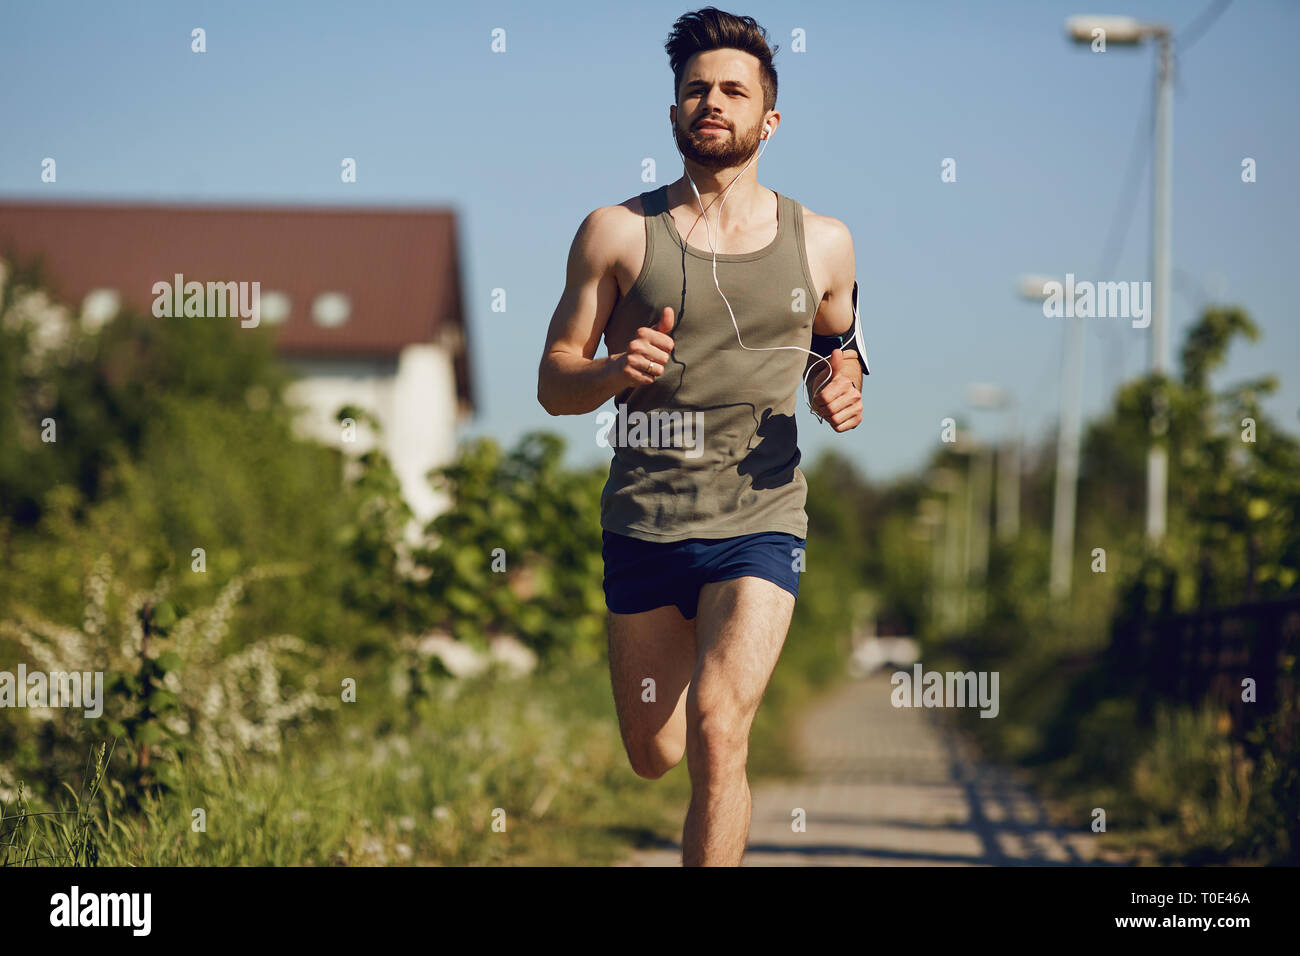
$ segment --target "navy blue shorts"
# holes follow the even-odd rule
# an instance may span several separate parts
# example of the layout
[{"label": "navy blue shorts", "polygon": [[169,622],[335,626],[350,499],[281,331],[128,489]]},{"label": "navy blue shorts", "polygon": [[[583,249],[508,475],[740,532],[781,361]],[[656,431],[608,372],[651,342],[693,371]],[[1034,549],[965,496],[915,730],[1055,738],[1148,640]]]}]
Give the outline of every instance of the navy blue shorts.
[{"label": "navy blue shorts", "polygon": [[603,531],[604,590],[609,611],[622,614],[638,613],[669,605],[676,605],[686,620],[697,616],[700,589],[706,584],[750,575],[771,581],[797,597],[802,556],[807,541],[788,533],[763,532],[721,539],[694,538],[671,542],[652,542]]}]

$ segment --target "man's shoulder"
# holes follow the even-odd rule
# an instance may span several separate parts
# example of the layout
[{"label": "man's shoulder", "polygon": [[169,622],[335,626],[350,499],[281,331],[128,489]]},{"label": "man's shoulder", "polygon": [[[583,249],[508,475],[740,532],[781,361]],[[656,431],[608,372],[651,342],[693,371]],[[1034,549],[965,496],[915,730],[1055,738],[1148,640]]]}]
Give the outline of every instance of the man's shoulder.
[{"label": "man's shoulder", "polygon": [[616,261],[620,261],[632,254],[631,250],[643,247],[644,216],[639,195],[619,204],[597,207],[585,216],[578,228],[573,245],[574,254],[591,263],[603,263],[607,266]]},{"label": "man's shoulder", "polygon": [[651,194],[647,192],[629,198],[620,203],[598,207],[589,214],[586,221],[594,228],[616,230],[623,230],[633,226],[641,226],[646,215],[644,200]]},{"label": "man's shoulder", "polygon": [[850,282],[856,269],[856,260],[851,233],[846,224],[832,216],[819,214],[800,204],[803,217],[804,242],[807,254],[815,274],[826,284],[825,293],[847,277]]},{"label": "man's shoulder", "polygon": [[826,246],[833,246],[839,243],[852,241],[851,233],[846,224],[835,217],[818,213],[794,199],[801,211],[804,231],[807,241]]},{"label": "man's shoulder", "polygon": [[607,255],[614,250],[629,250],[642,247],[644,242],[645,214],[642,199],[645,193],[630,198],[618,204],[597,207],[585,217],[579,228],[580,245],[594,253],[601,249]]}]

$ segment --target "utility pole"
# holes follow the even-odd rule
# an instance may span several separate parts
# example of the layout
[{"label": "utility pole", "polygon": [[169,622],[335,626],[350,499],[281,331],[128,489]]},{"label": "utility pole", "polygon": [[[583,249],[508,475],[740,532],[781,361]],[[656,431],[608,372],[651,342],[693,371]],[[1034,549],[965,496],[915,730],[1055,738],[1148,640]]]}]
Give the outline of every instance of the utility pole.
[{"label": "utility pole", "polygon": [[1008,404],[1009,431],[999,455],[998,501],[997,512],[997,531],[999,540],[1005,543],[1014,541],[1019,532],[1020,492],[1020,431],[1018,409],[1013,397]]},{"label": "utility pole", "polygon": [[[1013,541],[1018,534],[1019,526],[1020,471],[1019,462],[1019,449],[1020,431],[1017,400],[1010,391],[990,383],[973,383],[968,390],[968,401],[976,407],[1005,411],[1007,420],[1005,426],[1007,433],[997,453],[997,536],[1004,543]],[[1035,287],[1032,298],[1041,298],[1041,293]]]},{"label": "utility pole", "polygon": [[1064,319],[1068,323],[1063,373],[1054,500],[1050,570],[1050,593],[1053,598],[1062,599],[1069,597],[1072,581],[1072,562],[1074,543],[1081,412],[1083,351],[1083,319],[1075,316]]},{"label": "utility pole", "polygon": [[968,563],[970,572],[969,582],[973,593],[973,607],[976,618],[982,619],[985,612],[986,602],[985,586],[986,582],[989,550],[989,512],[992,488],[992,446],[984,445],[972,449],[970,458],[969,511]]},{"label": "utility pole", "polygon": [[949,627],[959,624],[963,629],[965,624],[959,611],[958,582],[958,563],[959,557],[957,544],[958,540],[959,507],[957,498],[955,477],[948,495],[948,510],[946,522],[945,545],[945,599],[948,607],[947,620]]},{"label": "utility pole", "polygon": [[932,499],[935,525],[933,585],[936,590],[932,605],[938,627],[942,631],[947,631],[956,620],[953,590],[955,583],[957,557],[954,501],[956,480],[954,471],[947,467],[939,467],[932,472],[929,481],[930,487],[945,499]]},{"label": "utility pole", "polygon": [[[1077,316],[1065,317],[1066,326],[1065,345],[1063,353],[1052,529],[1049,590],[1052,599],[1067,599],[1071,589],[1077,489],[1077,481],[1082,408],[1083,319]],[[1055,280],[1042,276],[1023,276],[1019,284],[1021,295],[1042,302],[1047,295],[1046,284]]]},{"label": "utility pole", "polygon": [[[943,505],[939,498],[926,496],[920,503],[920,522],[926,530],[931,549],[931,586],[928,593],[928,608],[933,620],[942,623],[942,611],[943,545],[941,537],[941,530],[943,523]],[[936,484],[932,475],[931,486]]]},{"label": "utility pole", "polygon": [[[1167,376],[1169,368],[1169,311],[1171,291],[1172,98],[1173,66],[1173,33],[1165,24],[1141,22],[1131,17],[1115,16],[1075,16],[1066,20],[1066,31],[1074,42],[1091,46],[1101,40],[1108,46],[1136,46],[1154,38],[1159,44],[1155,96],[1155,160],[1152,231],[1153,267],[1152,312],[1149,367],[1154,376]],[[1163,540],[1166,528],[1167,482],[1167,453],[1162,441],[1168,427],[1166,400],[1163,389],[1158,394],[1150,423],[1152,440],[1148,450],[1146,536],[1150,543],[1157,544]]]},{"label": "utility pole", "polygon": [[[1169,310],[1171,290],[1172,90],[1172,34],[1166,29],[1156,34],[1159,39],[1159,61],[1156,83],[1155,177],[1153,211],[1153,247],[1154,271],[1152,312],[1151,369],[1158,376],[1167,376],[1169,369]],[[1147,538],[1154,544],[1162,541],[1166,530],[1167,478],[1167,452],[1162,439],[1168,427],[1163,388],[1152,421],[1152,444],[1148,453],[1148,482]]]},{"label": "utility pole", "polygon": [[970,585],[972,565],[972,530],[974,511],[971,459],[968,454],[966,465],[962,478],[964,501],[962,561],[962,566],[959,579],[960,597],[959,629],[963,634],[967,633],[970,620],[971,589]]}]

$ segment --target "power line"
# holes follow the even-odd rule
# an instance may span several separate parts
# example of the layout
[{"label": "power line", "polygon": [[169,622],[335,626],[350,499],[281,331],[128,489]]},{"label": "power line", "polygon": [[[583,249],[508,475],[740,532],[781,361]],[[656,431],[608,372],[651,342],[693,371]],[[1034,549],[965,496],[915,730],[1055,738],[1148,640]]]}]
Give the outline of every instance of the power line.
[{"label": "power line", "polygon": [[1140,180],[1148,168],[1152,138],[1154,88],[1149,86],[1145,109],[1140,116],[1130,151],[1129,162],[1125,183],[1114,211],[1110,228],[1096,274],[1100,277],[1106,277],[1116,266],[1129,230],[1136,207],[1136,193],[1141,184]]},{"label": "power line", "polygon": [[[1150,150],[1154,117],[1154,87],[1149,87],[1144,110],[1140,113],[1132,142],[1124,185],[1119,194],[1095,275],[1099,281],[1108,281],[1122,254],[1137,206],[1137,195],[1150,162]],[[1108,360],[1105,369],[1098,367],[1099,372],[1108,373],[1104,386],[1108,394],[1114,392],[1125,371],[1122,367],[1122,330],[1108,323],[1103,325],[1092,323],[1092,332],[1107,346]]]},{"label": "power line", "polygon": [[[1117,205],[1097,272],[1098,276],[1106,276],[1116,266],[1123,249],[1136,207],[1136,192],[1140,185],[1139,179],[1148,169],[1153,131],[1154,87],[1148,87],[1145,110],[1140,116],[1130,153],[1126,182]],[[1177,54],[1185,53],[1203,36],[1231,4],[1233,0],[1214,0],[1176,39],[1174,49]],[[1126,210],[1129,215],[1121,219]]]},{"label": "power line", "polygon": [[[1144,110],[1139,116],[1131,147],[1125,181],[1118,198],[1096,272],[1099,281],[1109,276],[1116,266],[1123,251],[1136,209],[1137,193],[1151,160],[1151,146],[1154,136],[1154,111],[1155,89],[1153,85],[1148,87]],[[1175,53],[1179,55],[1188,51],[1202,38],[1231,4],[1232,0],[1214,0],[1189,26],[1176,36]],[[1098,327],[1094,323],[1093,330],[1106,344],[1110,359],[1108,391],[1113,393],[1118,383],[1119,364],[1116,359],[1122,352],[1119,330],[1111,326]],[[1060,347],[1064,349],[1064,334]]]},{"label": "power line", "polygon": [[1187,52],[1209,29],[1219,17],[1231,4],[1232,0],[1219,0],[1210,4],[1194,22],[1175,38],[1175,51],[1181,54]]},{"label": "power line", "polygon": [[1047,387],[1054,380],[1060,378],[1060,370],[1063,364],[1063,359],[1065,344],[1064,323],[1054,323],[1057,329],[1057,340],[1055,344],[1056,356],[1055,363],[1044,363],[1042,376],[1030,393],[1031,399],[1028,405],[1023,407],[1034,409],[1042,407]]}]

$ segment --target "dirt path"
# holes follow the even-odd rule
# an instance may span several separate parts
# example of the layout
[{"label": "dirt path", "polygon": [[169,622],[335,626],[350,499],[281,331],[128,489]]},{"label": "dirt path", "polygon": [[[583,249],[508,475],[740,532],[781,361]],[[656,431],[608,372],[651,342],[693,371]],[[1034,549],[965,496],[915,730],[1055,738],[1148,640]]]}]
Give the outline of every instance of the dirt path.
[{"label": "dirt path", "polygon": [[[1085,819],[1068,832],[1051,824],[1041,803],[1027,790],[1022,772],[983,763],[963,733],[952,726],[950,712],[938,709],[892,707],[888,673],[883,671],[836,689],[812,707],[798,729],[796,741],[805,772],[794,780],[755,784],[746,866],[1009,865],[1082,865],[1118,861],[1101,853]],[[680,844],[636,851],[622,866],[681,866]],[[806,832],[792,831],[795,808],[806,811]]]}]

